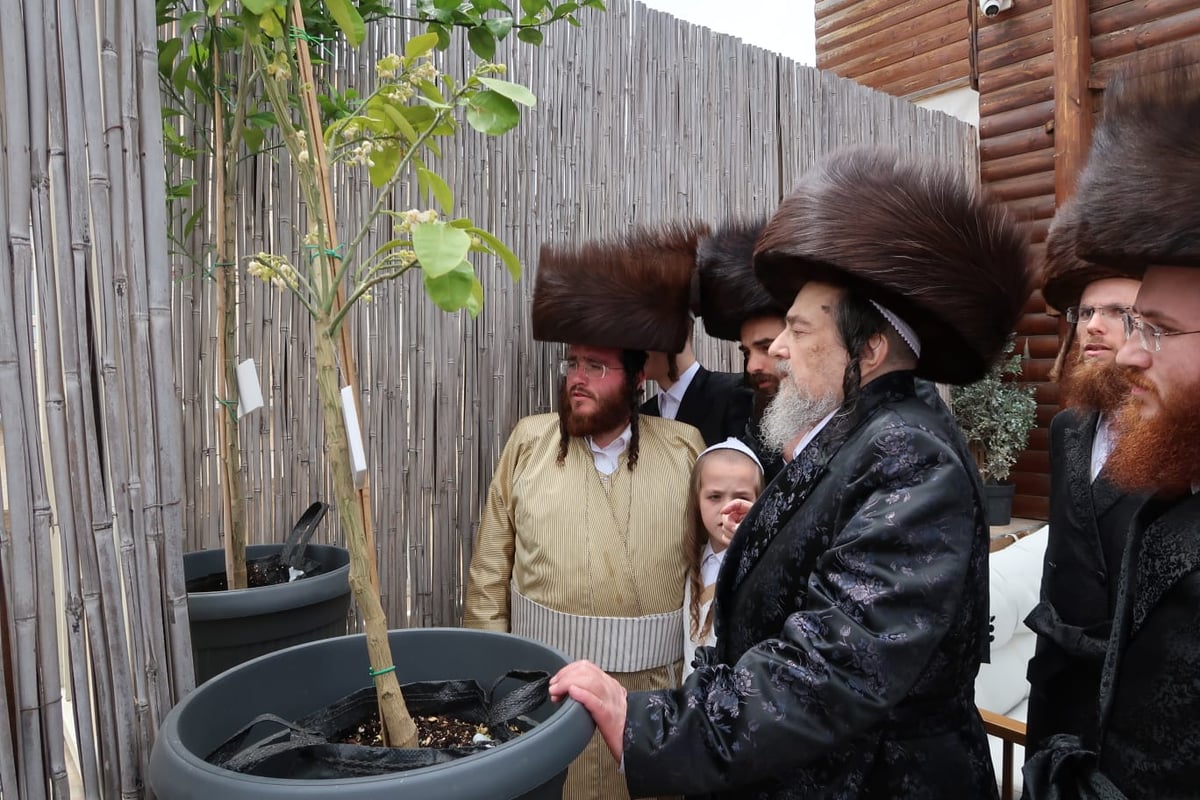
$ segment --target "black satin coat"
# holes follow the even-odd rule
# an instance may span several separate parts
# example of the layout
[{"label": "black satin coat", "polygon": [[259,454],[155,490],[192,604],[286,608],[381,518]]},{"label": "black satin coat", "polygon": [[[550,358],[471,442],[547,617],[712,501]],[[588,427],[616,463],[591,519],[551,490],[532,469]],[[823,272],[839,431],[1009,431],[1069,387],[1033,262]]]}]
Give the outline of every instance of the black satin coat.
[{"label": "black satin coat", "polygon": [[[753,399],[752,392],[744,384],[744,376],[738,373],[712,372],[701,366],[689,384],[675,417],[676,421],[687,423],[698,429],[707,447],[742,434],[752,411]],[[641,404],[639,411],[644,414],[660,416],[658,395]]]},{"label": "black satin coat", "polygon": [[729,798],[995,798],[996,786],[986,740],[974,703],[974,678],[987,650],[987,534],[977,471],[944,404],[917,398],[911,372],[887,374],[865,386],[855,411],[835,417],[763,493],[733,538],[717,583],[715,620],[718,646],[701,650],[714,662],[695,671],[680,690],[629,695],[624,753],[626,777],[633,796],[681,793]]},{"label": "black satin coat", "polygon": [[1024,765],[1026,795],[1033,800],[1121,800],[1125,798],[1163,800],[1200,797],[1200,494],[1170,501],[1151,499],[1143,505],[1130,528],[1118,594],[1116,614],[1106,653],[1101,682],[1099,730],[1095,737],[1082,738],[1066,734],[1051,738],[1043,750]]},{"label": "black satin coat", "polygon": [[1035,654],[1028,666],[1031,689],[1028,709],[1026,759],[1033,757],[1041,743],[1052,735],[1067,733],[1081,736],[1094,734],[1099,703],[1100,676],[1114,613],[1123,548],[1130,522],[1146,497],[1127,494],[1110,484],[1103,469],[1095,481],[1091,480],[1091,458],[1099,413],[1064,410],[1053,418],[1050,428],[1050,456],[1051,472],[1049,533],[1041,584],[1041,601],[1025,621],[1038,636]]}]

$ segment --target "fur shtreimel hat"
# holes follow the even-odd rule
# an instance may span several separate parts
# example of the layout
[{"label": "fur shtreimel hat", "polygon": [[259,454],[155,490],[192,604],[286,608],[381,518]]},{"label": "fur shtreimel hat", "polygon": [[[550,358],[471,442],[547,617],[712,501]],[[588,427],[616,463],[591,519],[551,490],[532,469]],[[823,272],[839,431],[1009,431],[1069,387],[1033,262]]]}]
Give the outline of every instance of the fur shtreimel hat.
[{"label": "fur shtreimel hat", "polygon": [[614,241],[585,243],[581,246],[543,245],[539,257],[532,308],[532,331],[534,339],[604,347],[676,353],[682,351],[693,326],[689,308],[697,241],[708,229],[695,222],[640,228]]},{"label": "fur shtreimel hat", "polygon": [[784,201],[761,235],[755,255],[756,274],[778,300],[790,302],[805,281],[816,280],[845,285],[891,310],[914,329],[922,344],[916,371],[921,378],[961,385],[979,380],[1002,351],[1033,289],[1033,278],[1026,240],[1006,210],[954,172],[927,163],[907,161],[888,149],[857,148],[833,154],[814,167]]},{"label": "fur shtreimel hat", "polygon": [[1077,186],[1079,229],[1076,252],[1082,259],[1120,269],[1128,276],[1140,278],[1148,265],[1200,267],[1200,63],[1200,49],[1193,48],[1163,57],[1150,57],[1114,79],[1105,90],[1103,117],[1095,131],[1088,161]]},{"label": "fur shtreimel hat", "polygon": [[1045,256],[1042,273],[1042,293],[1047,305],[1061,312],[1079,304],[1082,294],[1089,284],[1097,280],[1129,277],[1126,273],[1106,265],[1083,260],[1076,253],[1079,231],[1079,207],[1073,199],[1059,208],[1050,227],[1045,245]]},{"label": "fur shtreimel hat", "polygon": [[754,275],[753,258],[756,241],[766,222],[766,218],[753,221],[729,221],[699,241],[696,262],[696,311],[702,319],[706,333],[722,340],[739,341],[742,323],[749,319],[765,316],[784,317],[788,306],[778,303]]}]

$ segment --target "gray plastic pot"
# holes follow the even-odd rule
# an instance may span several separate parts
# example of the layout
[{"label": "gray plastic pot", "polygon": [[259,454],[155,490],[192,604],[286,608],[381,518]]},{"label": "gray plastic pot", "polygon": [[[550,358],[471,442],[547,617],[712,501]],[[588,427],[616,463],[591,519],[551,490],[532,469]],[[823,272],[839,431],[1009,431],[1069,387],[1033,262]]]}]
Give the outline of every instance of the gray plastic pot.
[{"label": "gray plastic pot", "polygon": [[[270,712],[291,720],[301,717],[367,684],[369,665],[364,635],[353,635],[297,646],[241,664],[197,688],[169,712],[159,729],[150,760],[150,782],[155,794],[164,800],[241,800],[283,798],[388,798],[392,800],[559,800],[567,766],[583,750],[595,729],[586,709],[569,699],[560,704],[548,702],[529,716],[541,722],[530,731],[498,747],[448,763],[389,775],[328,780],[286,780],[239,774],[205,763],[204,758],[257,715]],[[512,669],[556,671],[568,662],[564,654],[535,642],[509,634],[461,629],[436,628],[391,631],[390,642],[400,682],[471,678],[488,687],[497,677]]]},{"label": "gray plastic pot", "polygon": [[[348,612],[351,596],[349,585],[349,554],[347,549],[328,545],[309,544],[305,554],[323,565],[325,571],[312,577],[274,586],[187,594],[196,682],[201,683],[231,667],[262,655],[300,644],[346,634]],[[185,579],[191,579],[224,570],[224,550],[215,549],[184,554]],[[266,544],[247,547],[247,558],[258,558],[280,552],[282,544]]]}]

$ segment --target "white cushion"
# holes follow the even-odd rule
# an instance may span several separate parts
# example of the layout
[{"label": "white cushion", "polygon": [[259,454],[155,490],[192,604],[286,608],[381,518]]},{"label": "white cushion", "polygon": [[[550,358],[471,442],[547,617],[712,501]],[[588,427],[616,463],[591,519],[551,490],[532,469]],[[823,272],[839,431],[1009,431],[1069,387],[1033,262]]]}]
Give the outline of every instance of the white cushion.
[{"label": "white cushion", "polygon": [[975,699],[978,706],[1002,715],[1014,716],[1013,710],[1028,698],[1030,688],[1026,676],[1028,662],[1034,651],[1037,637],[1031,632],[1024,632],[1011,637],[1005,646],[991,649],[991,662],[981,665],[975,684]]},{"label": "white cushion", "polygon": [[989,590],[993,649],[1003,647],[1014,634],[1027,631],[1023,621],[1039,601],[1042,568],[1049,526],[1045,526],[1002,549],[989,556]]}]

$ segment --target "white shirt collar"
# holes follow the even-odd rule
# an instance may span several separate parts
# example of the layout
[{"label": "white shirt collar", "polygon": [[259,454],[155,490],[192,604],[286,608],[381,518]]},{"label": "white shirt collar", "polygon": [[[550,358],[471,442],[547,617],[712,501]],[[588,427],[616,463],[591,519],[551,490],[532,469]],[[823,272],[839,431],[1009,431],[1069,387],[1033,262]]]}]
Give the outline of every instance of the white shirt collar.
[{"label": "white shirt collar", "polygon": [[683,397],[700,368],[700,363],[696,361],[680,374],[676,382],[668,389],[664,389],[659,398],[659,413],[661,417],[668,419],[675,419],[677,413]]},{"label": "white shirt collar", "polygon": [[820,432],[830,421],[837,412],[836,408],[814,426],[799,442],[793,451],[791,460],[795,460],[803,450]]},{"label": "white shirt collar", "polygon": [[709,586],[716,582],[718,575],[726,553],[729,552],[727,548],[718,553],[714,552],[710,542],[706,542],[701,557],[701,570],[702,586]]},{"label": "white shirt collar", "polygon": [[1098,419],[1091,452],[1090,469],[1091,480],[1095,481],[1106,462],[1112,450],[1113,438],[1110,428],[1110,419],[1102,413]]},{"label": "white shirt collar", "polygon": [[631,426],[627,425],[622,433],[606,446],[599,447],[591,436],[586,437],[587,444],[593,456],[596,469],[604,475],[610,475],[616,471],[620,456],[628,445],[631,438]]}]

